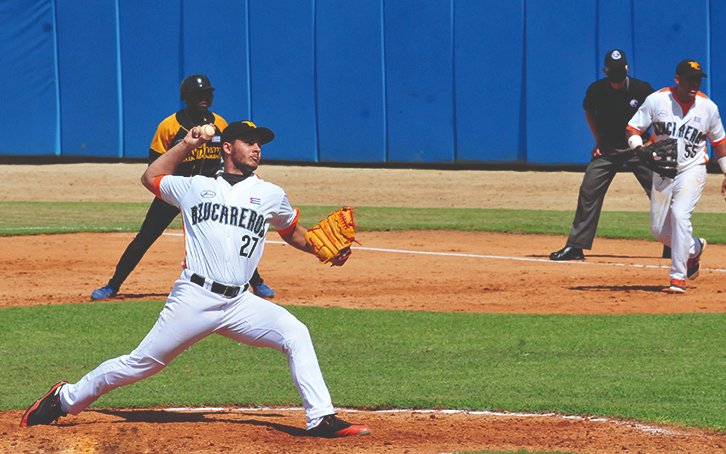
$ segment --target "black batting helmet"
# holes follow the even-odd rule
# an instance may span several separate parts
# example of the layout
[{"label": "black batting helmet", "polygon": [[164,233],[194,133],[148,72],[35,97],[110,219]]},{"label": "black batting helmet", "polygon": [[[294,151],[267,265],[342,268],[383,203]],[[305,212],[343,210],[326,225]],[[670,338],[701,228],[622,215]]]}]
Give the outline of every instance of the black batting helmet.
[{"label": "black batting helmet", "polygon": [[184,99],[186,94],[194,92],[203,91],[212,91],[214,90],[209,79],[206,75],[200,74],[195,74],[189,76],[183,80],[180,86],[180,94],[182,99]]}]

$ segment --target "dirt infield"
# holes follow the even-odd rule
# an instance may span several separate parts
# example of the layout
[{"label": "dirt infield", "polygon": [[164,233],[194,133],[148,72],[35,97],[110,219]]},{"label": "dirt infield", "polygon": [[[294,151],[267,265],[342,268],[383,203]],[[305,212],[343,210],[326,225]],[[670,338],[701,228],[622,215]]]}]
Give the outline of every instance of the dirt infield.
[{"label": "dirt infield", "polygon": [[[589,314],[725,312],[722,278],[726,270],[726,246],[709,245],[700,278],[690,283],[686,295],[671,295],[662,291],[667,281],[667,261],[660,258],[660,246],[652,241],[597,240],[586,262],[558,263],[547,260],[547,253],[562,246],[565,237],[446,232],[444,243],[441,232],[364,232],[352,260],[339,270],[322,266],[270,236],[261,266],[262,275],[277,291],[276,301],[285,305],[469,312]],[[726,434],[634,422],[541,415],[503,415],[432,412],[361,413],[343,416],[372,425],[373,434],[353,440],[320,440],[304,437],[302,410],[207,410],[170,412],[162,409],[90,410],[51,427],[17,428],[21,411],[0,412],[0,452],[314,452],[427,453],[490,449],[531,449],[582,452],[702,453],[726,451]],[[371,170],[270,167],[260,169],[265,178],[284,186],[295,204],[333,204],[479,207],[518,206],[573,210],[581,173]],[[133,233],[107,233],[0,237],[0,273],[4,274],[0,307],[42,304],[67,304],[86,300],[93,289],[107,280]],[[43,166],[0,166],[0,200],[150,200],[137,181],[143,165],[85,165]],[[180,232],[169,231],[152,248],[123,287],[121,296],[106,305],[147,298],[163,299],[180,270],[184,242]],[[647,202],[631,175],[617,177],[605,206],[611,210],[647,210]],[[333,194],[323,201],[305,192],[316,181],[347,180],[347,194]],[[715,189],[718,177],[712,176],[700,211],[720,211],[723,203]],[[61,180],[61,190],[45,193],[25,188],[31,178],[52,178]]]},{"label": "dirt infield", "polygon": [[633,422],[542,416],[455,414],[407,412],[393,413],[358,412],[352,415],[342,411],[340,417],[364,421],[372,428],[372,435],[347,439],[317,439],[306,437],[301,427],[301,410],[178,411],[172,412],[156,409],[111,409],[85,412],[76,417],[61,419],[59,424],[21,429],[16,426],[22,412],[5,412],[0,420],[0,452],[123,453],[331,453],[369,453],[373,454],[404,453],[416,454],[489,449],[514,450],[522,449],[585,453],[688,453],[699,454],[723,452],[726,447],[725,437],[700,430],[647,426]]},{"label": "dirt infield", "polygon": [[[674,296],[662,291],[668,280],[667,261],[660,258],[661,248],[654,242],[597,239],[597,247],[585,262],[552,262],[546,259],[548,252],[559,247],[562,240],[556,237],[511,235],[464,232],[446,232],[446,243],[441,242],[442,232],[365,232],[359,236],[362,246],[354,246],[355,258],[339,269],[320,266],[271,234],[260,267],[263,276],[277,291],[276,301],[285,305],[463,312],[602,314],[637,313],[724,312],[723,276],[726,271],[726,246],[710,245],[698,280],[689,282],[688,293]],[[13,286],[0,294],[0,306],[40,304],[64,304],[89,300],[90,291],[106,282],[123,250],[133,237],[131,233],[74,234],[0,237],[4,259],[0,264],[0,272]],[[117,301],[164,298],[179,274],[184,245],[181,231],[169,231],[155,243],[123,287]]]}]

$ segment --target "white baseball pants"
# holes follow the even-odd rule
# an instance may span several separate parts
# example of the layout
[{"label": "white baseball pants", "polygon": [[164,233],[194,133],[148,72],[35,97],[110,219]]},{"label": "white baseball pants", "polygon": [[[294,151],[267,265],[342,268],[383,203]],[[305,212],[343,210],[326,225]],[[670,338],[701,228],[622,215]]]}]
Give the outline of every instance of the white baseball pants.
[{"label": "white baseball pants", "polygon": [[153,327],[137,348],[130,353],[104,362],[76,383],[63,386],[60,391],[61,404],[64,411],[75,415],[81,412],[102,395],[118,387],[130,384],[157,373],[188,347],[211,334],[216,333],[248,345],[273,348],[284,353],[287,357],[293,381],[303,403],[309,428],[313,427],[323,416],[334,413],[330,395],[321,373],[310,335],[306,326],[285,309],[248,292],[229,299],[211,292],[185,279],[176,281],[166,303]]},{"label": "white baseball pants", "polygon": [[672,259],[670,277],[674,279],[685,279],[687,270],[687,260],[700,252],[700,243],[693,239],[691,217],[705,187],[707,174],[705,165],[697,165],[678,173],[674,179],[664,178],[654,172],[653,179],[653,188],[651,192],[651,232],[658,241],[670,247],[672,251],[671,255]]}]

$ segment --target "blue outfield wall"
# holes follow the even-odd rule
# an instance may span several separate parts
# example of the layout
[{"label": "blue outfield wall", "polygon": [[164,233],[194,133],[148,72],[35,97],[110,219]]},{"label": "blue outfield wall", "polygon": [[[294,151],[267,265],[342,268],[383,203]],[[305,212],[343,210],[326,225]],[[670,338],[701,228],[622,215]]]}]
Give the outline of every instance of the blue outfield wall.
[{"label": "blue outfield wall", "polygon": [[[84,2],[80,0],[65,1],[55,3],[55,9],[60,118],[60,142],[62,154],[76,156],[120,156],[121,130],[117,79],[116,38],[116,15],[114,9],[105,7],[103,2]],[[82,7],[84,15],[77,14]]]},{"label": "blue outfield wall", "polygon": [[524,162],[526,158],[525,85],[526,65],[524,59],[524,0],[466,0],[456,2],[454,10],[454,101],[456,141],[455,146],[455,158],[457,162]]},{"label": "blue outfield wall", "polygon": [[255,123],[270,127],[276,134],[276,140],[265,148],[265,159],[286,159],[298,161],[316,161],[318,145],[316,129],[315,69],[315,2],[311,0],[291,1],[249,1],[250,21],[249,25],[251,73],[251,118]]},{"label": "blue outfield wall", "polygon": [[[527,2],[525,15],[526,45],[525,58],[527,69],[525,88],[525,124],[527,148],[526,157],[528,163],[567,163],[581,161],[588,157],[593,144],[593,140],[586,123],[582,107],[582,100],[587,86],[597,77],[593,75],[593,68],[596,64],[596,29],[594,25],[597,18],[595,7],[598,2],[586,1],[567,2],[567,8],[557,8],[564,3],[557,0],[540,0]],[[537,77],[529,76],[537,73]]]},{"label": "blue outfield wall", "polygon": [[633,76],[649,81],[656,89],[673,84],[674,67],[682,58],[700,59],[709,75],[701,88],[718,103],[726,98],[726,56],[717,26],[726,20],[726,2],[692,0],[686,15],[679,0],[396,0],[216,0],[169,0],[161,3],[144,0],[4,0],[0,4],[0,97],[3,101],[2,124],[15,133],[0,135],[0,155],[127,159],[145,158],[157,123],[183,106],[178,93],[179,82],[190,73],[206,73],[216,88],[213,109],[229,121],[249,118],[276,131],[277,139],[265,147],[265,159],[309,163],[349,163],[425,165],[579,165],[587,162],[593,142],[581,108],[586,86],[602,76],[603,54],[614,47],[625,49]]},{"label": "blue outfield wall", "polygon": [[0,155],[54,155],[60,152],[59,137],[60,115],[58,111],[58,84],[55,44],[53,4],[46,0],[22,1],[11,2],[0,1],[0,86],[0,98],[4,107],[0,110],[0,124],[4,125],[5,133],[0,134]]},{"label": "blue outfield wall", "polygon": [[383,37],[381,22],[383,16],[382,3],[365,0],[348,0],[344,9],[335,1],[318,1],[316,6],[316,52],[315,56],[318,142],[318,160],[324,162],[386,162],[386,130]]}]

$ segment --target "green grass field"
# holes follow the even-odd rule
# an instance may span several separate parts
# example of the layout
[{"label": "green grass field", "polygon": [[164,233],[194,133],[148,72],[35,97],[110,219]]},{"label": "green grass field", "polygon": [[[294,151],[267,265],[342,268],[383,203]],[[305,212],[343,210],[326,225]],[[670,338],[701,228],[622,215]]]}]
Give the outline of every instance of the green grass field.
[{"label": "green grass field", "polygon": [[[550,211],[452,208],[439,209],[372,207],[356,207],[356,224],[360,231],[419,230],[454,230],[567,235],[574,213],[570,211]],[[0,202],[0,210],[4,213],[0,220],[0,235],[21,235],[47,233],[137,231],[148,208],[148,203],[41,202]],[[650,239],[648,214],[637,212],[603,212],[598,229],[598,236],[610,238]],[[726,244],[726,213],[695,213],[693,217],[694,235],[708,237],[709,244]],[[302,224],[311,225],[338,207],[328,206],[300,206]],[[182,228],[178,217],[170,228]]]},{"label": "green grass field", "polygon": [[[289,307],[311,330],[323,371],[336,405],[369,408],[445,408],[541,412],[617,417],[726,430],[726,314],[634,315],[602,316],[469,314]],[[163,302],[143,302],[78,304],[59,306],[12,307],[0,309],[0,359],[4,380],[0,381],[0,409],[22,409],[58,379],[76,380],[103,360],[130,352],[152,326]],[[160,374],[102,397],[95,406],[206,405],[299,405],[284,358],[275,351],[244,346],[215,335],[193,346]],[[566,234],[572,213],[504,210],[408,210],[360,207],[358,223],[362,230],[446,229]],[[2,203],[1,234],[135,230],[146,211],[147,204]],[[599,236],[648,238],[646,213],[603,213]],[[724,214],[703,214],[693,219],[697,231],[714,243],[726,241]],[[303,223],[312,224],[334,207],[303,207]]]},{"label": "green grass field", "polygon": [[[544,412],[605,416],[726,429],[724,374],[725,317],[719,314],[600,316],[466,314],[289,307],[310,328],[325,376],[337,405],[370,408],[442,408]],[[7,308],[1,309],[0,356],[5,379],[0,383],[0,408],[22,408],[56,380],[75,380],[104,360],[130,352],[149,330],[163,304],[159,302],[129,302]],[[215,335],[193,346],[161,373],[142,382],[111,392],[96,403],[101,406],[197,405],[300,405],[283,356],[275,351],[241,345]]]}]

